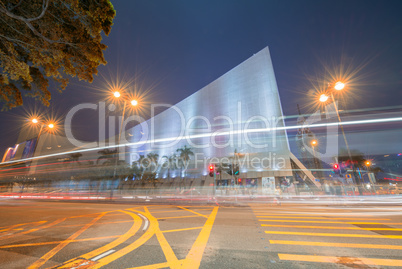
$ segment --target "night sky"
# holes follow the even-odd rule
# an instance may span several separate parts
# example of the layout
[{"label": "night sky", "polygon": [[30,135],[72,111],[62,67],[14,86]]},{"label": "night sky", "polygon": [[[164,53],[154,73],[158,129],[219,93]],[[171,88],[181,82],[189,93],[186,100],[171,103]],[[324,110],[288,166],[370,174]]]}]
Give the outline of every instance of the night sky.
[{"label": "night sky", "polygon": [[[105,53],[108,64],[99,68],[99,74],[91,84],[72,79],[70,84],[62,94],[53,91],[51,107],[46,108],[29,100],[25,100],[25,108],[19,108],[6,112],[0,112],[0,149],[2,154],[7,147],[15,144],[23,116],[28,111],[39,110],[62,117],[74,106],[84,102],[96,103],[105,98],[99,89],[105,89],[105,81],[119,77],[127,80],[135,77],[136,84],[145,90],[150,90],[149,102],[174,104],[202,88],[268,45],[270,50],[285,116],[297,114],[296,104],[300,104],[305,112],[312,112],[305,95],[313,86],[316,78],[324,78],[339,66],[353,74],[353,92],[345,109],[367,108],[402,105],[402,1],[367,1],[350,0],[346,1],[290,1],[224,0],[180,1],[121,0],[112,1],[117,13],[111,33],[104,41],[109,47]],[[97,113],[89,110],[74,121],[76,135],[83,139],[93,139],[97,134]]]}]

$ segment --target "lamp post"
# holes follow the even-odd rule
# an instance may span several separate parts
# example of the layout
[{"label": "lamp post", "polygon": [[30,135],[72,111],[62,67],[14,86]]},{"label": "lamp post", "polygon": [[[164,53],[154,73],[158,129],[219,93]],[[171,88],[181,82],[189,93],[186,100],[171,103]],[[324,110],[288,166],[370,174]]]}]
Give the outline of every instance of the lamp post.
[{"label": "lamp post", "polygon": [[[34,148],[33,154],[34,156],[37,149],[42,132],[44,127],[46,127],[49,129],[53,129],[56,127],[54,122],[48,122],[46,123],[41,121],[36,118],[34,118],[30,120],[30,122],[36,125],[40,124],[40,128],[39,130]],[[36,166],[32,166],[34,167],[31,167],[30,174],[31,174],[35,173],[36,169]]]},{"label": "lamp post", "polygon": [[[350,159],[352,165],[354,177],[354,182],[357,183],[355,172],[355,167],[350,150],[346,137],[342,123],[339,112],[334,95],[334,91],[340,91],[344,89],[345,87],[345,83],[339,81],[332,85],[330,84],[328,88],[326,93],[320,95],[319,100],[320,102],[324,102],[328,101],[329,97],[332,99],[336,113],[343,136],[349,159]],[[359,186],[358,185],[358,189],[361,196],[362,192]],[[359,179],[359,184],[361,184],[360,180]]]},{"label": "lamp post", "polygon": [[315,139],[311,141],[311,145],[313,150],[314,163],[316,166],[316,157],[315,150],[315,146],[319,145],[318,144],[317,139],[316,141]]},{"label": "lamp post", "polygon": [[[313,139],[310,143],[313,150],[313,157],[314,169],[319,169],[317,162],[316,154],[315,149],[316,146],[318,146],[318,141],[315,139]],[[320,173],[317,174],[320,176]],[[321,178],[320,181],[321,183]]]},{"label": "lamp post", "polygon": [[[121,122],[119,132],[117,144],[117,150],[116,154],[120,149],[120,143],[123,126],[125,113],[126,109],[126,106],[129,104],[134,107],[138,105],[138,101],[134,99],[130,99],[125,96],[121,96],[123,95],[118,91],[116,91],[112,93],[114,97],[119,99],[122,98],[123,100],[123,110]],[[115,166],[113,177],[114,179],[116,176],[118,159],[116,155]]]},{"label": "lamp post", "polygon": [[39,139],[42,133],[43,129],[43,127],[46,127],[50,129],[54,129],[55,128],[55,124],[51,122],[47,123],[41,122],[36,118],[33,118],[31,121],[32,123],[36,125],[36,124],[40,124],[40,129],[38,134],[36,144],[35,142],[35,147],[34,151],[35,153],[39,140]]}]

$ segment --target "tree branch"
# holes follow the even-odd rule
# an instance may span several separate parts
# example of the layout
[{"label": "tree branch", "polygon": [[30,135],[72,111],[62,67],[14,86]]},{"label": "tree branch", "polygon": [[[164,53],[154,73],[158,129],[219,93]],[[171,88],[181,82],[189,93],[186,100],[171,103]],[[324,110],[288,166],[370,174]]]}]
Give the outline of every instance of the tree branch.
[{"label": "tree branch", "polygon": [[8,9],[10,11],[11,11],[21,5],[24,0],[20,0],[16,5]]},{"label": "tree branch", "polygon": [[[60,39],[61,40],[52,40],[48,38],[43,35],[30,23],[33,19],[26,19],[22,17],[9,12],[3,7],[0,7],[0,12],[4,13],[10,17],[21,21],[25,23],[32,32],[39,37],[43,39],[47,42],[51,44],[57,43],[62,44],[70,45],[73,46],[73,44],[71,43],[65,42]],[[35,18],[39,18],[43,16],[48,7],[49,0],[43,0],[43,8],[41,15]]]},{"label": "tree branch", "polygon": [[[40,15],[36,17],[32,18],[25,18],[21,16],[16,15],[8,11],[5,7],[1,7],[0,10],[0,12],[4,13],[8,16],[15,19],[20,20],[26,23],[29,22],[37,20],[41,18],[45,15],[47,9],[48,9],[50,0],[43,0],[42,9],[42,11]],[[19,5],[18,3],[17,5]]]}]

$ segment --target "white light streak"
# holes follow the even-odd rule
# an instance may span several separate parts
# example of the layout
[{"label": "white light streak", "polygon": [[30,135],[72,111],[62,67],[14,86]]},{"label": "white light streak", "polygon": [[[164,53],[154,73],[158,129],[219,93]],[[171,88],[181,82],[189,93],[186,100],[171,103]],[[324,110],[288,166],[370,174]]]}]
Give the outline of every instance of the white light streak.
[{"label": "white light streak", "polygon": [[256,133],[263,132],[267,132],[281,130],[291,130],[303,128],[317,128],[322,127],[337,126],[342,125],[344,126],[369,124],[391,122],[397,122],[402,121],[402,117],[395,117],[391,118],[371,119],[366,120],[348,121],[343,122],[340,124],[339,122],[304,125],[286,126],[282,127],[268,128],[263,128],[243,130],[229,131],[217,133],[214,132],[194,135],[190,135],[175,137],[164,138],[152,140],[129,143],[117,145],[112,145],[108,146],[85,149],[76,150],[57,153],[23,159],[16,160],[0,163],[3,164],[10,164],[24,161],[28,161],[51,157],[59,156],[67,154],[85,152],[106,149],[119,147],[134,146],[154,143],[169,142],[177,140],[189,139],[202,138],[216,136],[222,136],[240,134]]}]

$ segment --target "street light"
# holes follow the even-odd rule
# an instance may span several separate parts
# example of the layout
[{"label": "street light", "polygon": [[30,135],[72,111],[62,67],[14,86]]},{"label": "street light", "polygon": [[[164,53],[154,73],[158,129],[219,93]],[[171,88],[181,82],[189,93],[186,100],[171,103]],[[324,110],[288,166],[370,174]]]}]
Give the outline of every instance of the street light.
[{"label": "street light", "polygon": [[[339,112],[337,104],[333,94],[334,90],[339,91],[343,90],[345,88],[345,84],[341,81],[338,81],[334,84],[329,84],[329,86],[325,94],[322,94],[319,99],[321,102],[325,102],[329,99],[329,95],[330,96],[333,102],[336,113],[338,118],[339,124],[340,127],[342,132],[345,144],[348,154],[350,160],[352,164],[353,169],[354,171],[354,166],[351,153],[350,150],[346,137],[342,123]],[[356,179],[356,175],[354,179],[356,184]],[[360,194],[362,194],[360,191],[360,187],[359,190]]]},{"label": "street light", "polygon": [[334,87],[336,91],[337,90],[339,91],[343,89],[344,89],[345,85],[343,82],[339,81],[337,82],[336,82]]},{"label": "street light", "polygon": [[315,139],[313,139],[310,143],[312,147],[313,151],[313,157],[314,165],[315,169],[318,169],[317,160],[315,150],[315,146],[319,145],[318,144],[318,141]]},{"label": "street light", "polygon": [[[44,127],[46,127],[49,129],[53,129],[56,127],[55,123],[51,122],[46,123],[41,121],[36,118],[34,118],[30,120],[30,122],[36,125],[40,125],[40,128],[37,136],[35,146],[34,144],[33,156],[35,156],[35,153],[37,149],[42,132]],[[32,167],[30,173],[35,173],[36,169],[36,165],[33,165],[31,164]]]},{"label": "street light", "polygon": [[136,100],[131,100],[131,102],[130,102],[132,106],[137,106],[138,105],[138,101]]},{"label": "street light", "polygon": [[318,144],[317,140],[313,140],[312,139],[311,144],[313,147],[317,145]]},{"label": "street light", "polygon": [[[120,128],[119,133],[119,135],[117,143],[117,148],[119,152],[120,146],[119,148],[120,143],[123,126],[125,113],[127,103],[129,103],[133,106],[137,106],[138,105],[138,101],[134,99],[129,99],[124,96],[123,97],[119,91],[116,91],[112,93],[115,98],[123,98],[123,111]],[[119,158],[116,158],[115,164],[114,175],[113,177],[115,178],[116,177],[117,165],[117,159]]]},{"label": "street light", "polygon": [[321,94],[319,98],[320,103],[321,102],[325,102],[329,99],[328,95],[325,94]]}]

